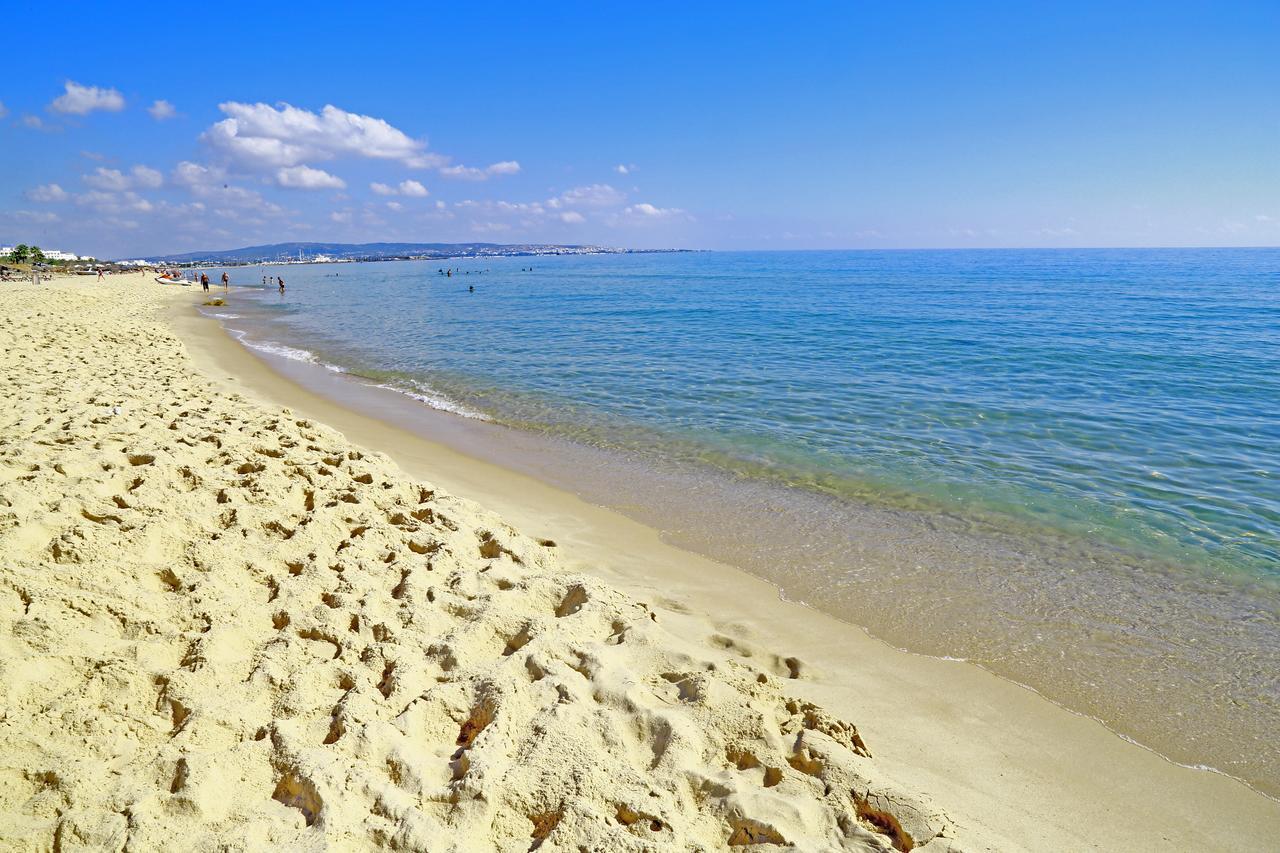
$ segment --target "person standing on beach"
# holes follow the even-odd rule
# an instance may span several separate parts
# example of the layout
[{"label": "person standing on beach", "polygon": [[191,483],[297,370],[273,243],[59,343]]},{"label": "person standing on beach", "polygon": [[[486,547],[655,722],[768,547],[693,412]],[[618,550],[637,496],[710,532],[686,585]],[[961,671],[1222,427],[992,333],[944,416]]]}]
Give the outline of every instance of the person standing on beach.
[{"label": "person standing on beach", "polygon": [[97,271],[98,273],[97,279],[100,283],[104,278],[104,274],[103,270],[100,266]]},{"label": "person standing on beach", "polygon": [[282,296],[285,292],[285,283],[282,277],[277,278],[278,283],[279,291]]},{"label": "person standing on beach", "polygon": [[229,288],[229,277],[228,273],[224,271],[221,277],[221,281],[223,286],[225,290]]}]

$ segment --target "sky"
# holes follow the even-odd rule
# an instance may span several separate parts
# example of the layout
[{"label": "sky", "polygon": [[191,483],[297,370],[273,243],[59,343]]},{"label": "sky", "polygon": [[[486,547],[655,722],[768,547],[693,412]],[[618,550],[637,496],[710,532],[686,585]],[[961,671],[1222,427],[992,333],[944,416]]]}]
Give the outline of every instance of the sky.
[{"label": "sky", "polygon": [[1280,245],[1280,3],[974,3],[430,3],[390,10],[312,3],[288,9],[260,4],[19,4],[5,13],[5,72],[0,77],[0,239],[113,259],[291,241],[548,242],[651,248],[756,249]]}]

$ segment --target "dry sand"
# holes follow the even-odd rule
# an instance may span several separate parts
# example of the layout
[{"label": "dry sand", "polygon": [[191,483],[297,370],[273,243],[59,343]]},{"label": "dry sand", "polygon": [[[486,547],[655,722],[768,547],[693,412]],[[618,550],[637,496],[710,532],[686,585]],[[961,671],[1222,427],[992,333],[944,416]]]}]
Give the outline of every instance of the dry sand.
[{"label": "dry sand", "polygon": [[[268,376],[246,385],[256,361],[244,351],[189,334],[190,322],[171,315],[198,295],[136,277],[0,287],[0,849],[714,850],[737,844],[810,849],[1265,849],[1280,829],[1278,806],[1230,780],[1177,767],[974,667],[913,657],[880,646],[853,629],[770,595],[765,584],[661,544],[653,534],[539,486],[340,410]],[[473,502],[449,495],[368,447],[390,450],[416,475],[437,467],[448,480],[557,542],[527,537]],[[363,448],[314,419],[313,411],[364,441]]]},{"label": "dry sand", "polygon": [[806,848],[889,849],[894,842],[946,849],[947,819],[881,781],[854,726],[786,693],[781,673],[675,639],[650,607],[594,579],[561,570],[551,542],[528,539],[471,502],[444,494],[319,424],[221,392],[195,371],[180,342],[157,322],[167,292],[128,290],[117,280],[93,292],[76,283],[8,291],[0,337],[5,359],[0,550],[0,646],[4,715],[0,730],[0,821],[6,844],[54,849],[162,849],[169,845],[298,848],[382,846],[410,849],[717,849],[727,844],[792,843]]}]

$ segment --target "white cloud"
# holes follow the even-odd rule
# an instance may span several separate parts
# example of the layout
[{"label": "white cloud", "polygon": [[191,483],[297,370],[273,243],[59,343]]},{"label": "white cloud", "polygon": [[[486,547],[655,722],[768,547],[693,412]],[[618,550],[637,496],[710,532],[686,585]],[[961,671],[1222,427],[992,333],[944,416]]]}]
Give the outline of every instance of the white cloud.
[{"label": "white cloud", "polygon": [[[625,193],[607,184],[594,184],[572,188],[544,201],[518,202],[499,200],[461,200],[450,205],[458,215],[467,217],[473,230],[481,233],[512,229],[535,229],[561,225],[579,225],[592,221],[598,221],[610,226],[639,226],[670,222],[694,221],[694,217],[681,208],[663,208],[644,201],[626,206],[627,198]],[[445,203],[437,202],[438,210],[445,210]]]},{"label": "white cloud", "polygon": [[157,121],[163,121],[177,117],[177,111],[173,104],[167,100],[159,99],[154,101],[148,109],[149,114]]},{"label": "white cloud", "polygon": [[441,168],[439,173],[446,177],[468,180],[482,181],[494,176],[501,176],[517,174],[521,171],[521,165],[516,161],[501,161],[482,168],[470,167],[459,165]]},{"label": "white cloud", "polygon": [[397,212],[402,211],[404,206],[399,202],[393,201],[385,202],[385,206],[390,210]]},{"label": "white cloud", "polygon": [[46,211],[15,210],[10,212],[0,213],[1,216],[14,220],[39,224],[47,224],[60,221],[59,215],[55,213]]},{"label": "white cloud", "polygon": [[594,184],[573,188],[547,202],[547,206],[554,209],[565,207],[590,207],[597,208],[618,206],[626,201],[626,194],[607,184]]},{"label": "white cloud", "polygon": [[226,171],[220,167],[203,165],[188,161],[181,161],[171,173],[172,184],[185,188],[198,198],[208,200],[221,207],[214,211],[229,218],[234,210],[249,210],[266,215],[278,215],[284,213],[284,209],[277,205],[264,199],[258,192],[229,184]]},{"label": "white cloud", "polygon": [[135,165],[132,170],[132,181],[135,186],[145,188],[159,188],[163,183],[163,174],[157,170],[141,165]]},{"label": "white cloud", "polygon": [[51,183],[38,186],[26,192],[25,195],[30,201],[48,203],[65,201],[70,195],[56,183]]},{"label": "white cloud", "polygon": [[409,197],[425,197],[429,195],[429,192],[424,185],[417,181],[409,179],[400,183],[398,188],[401,195]]},{"label": "white cloud", "polygon": [[121,191],[128,188],[129,182],[122,172],[118,170],[99,167],[92,174],[81,176],[84,183],[99,190],[108,191]]},{"label": "white cloud", "polygon": [[547,212],[540,202],[510,202],[501,200],[495,201],[479,201],[467,199],[456,203],[455,207],[460,209],[485,213],[489,215],[505,215],[542,216]]},{"label": "white cloud", "polygon": [[42,130],[47,127],[39,116],[28,114],[21,117],[21,124],[27,128],[37,130]]},{"label": "white cloud", "polygon": [[448,160],[427,150],[425,142],[413,138],[381,119],[352,113],[328,104],[318,113],[281,103],[277,108],[263,103],[228,102],[218,105],[227,118],[212,125],[201,137],[204,141],[240,165],[273,168],[296,166],[307,160],[323,160],[349,156],[398,161],[412,168],[429,168],[444,165]]},{"label": "white cloud", "polygon": [[124,98],[118,90],[91,86],[85,86],[69,80],[65,84],[65,93],[54,100],[49,106],[50,111],[64,114],[85,115],[96,110],[115,112],[123,110],[125,105]]},{"label": "white cloud", "polygon": [[346,183],[342,179],[323,170],[317,169],[304,165],[277,169],[275,175],[277,183],[283,188],[307,190],[338,189],[345,189]]},{"label": "white cloud", "polygon": [[119,170],[99,167],[91,174],[81,177],[86,184],[98,190],[117,192],[132,188],[145,188],[152,189],[160,187],[163,183],[163,177],[160,172],[145,166],[139,165],[133,167],[130,174],[126,175]]},{"label": "white cloud", "polygon": [[351,222],[352,218],[352,213],[349,211],[345,211],[339,212],[335,211],[330,214],[330,220],[336,223],[347,224]]},{"label": "white cloud", "polygon": [[614,171],[621,175],[628,175],[636,171],[637,168],[635,164],[619,164],[614,167]]},{"label": "white cloud", "polygon": [[156,208],[151,202],[132,191],[116,192],[93,190],[76,196],[75,200],[77,205],[86,206],[103,213],[112,214],[119,214],[125,212],[137,212],[148,213]]},{"label": "white cloud", "polygon": [[199,187],[207,187],[223,182],[226,176],[225,171],[216,167],[205,166],[189,161],[182,161],[173,170],[172,179],[175,184],[193,189]]},{"label": "white cloud", "polygon": [[626,207],[618,214],[610,215],[609,225],[630,224],[643,225],[667,221],[680,220],[693,221],[693,217],[681,208],[661,208],[649,203],[637,203]]},{"label": "white cloud", "polygon": [[683,210],[676,208],[660,208],[648,203],[640,203],[625,208],[624,213],[633,214],[654,218],[662,218],[682,214]]},{"label": "white cloud", "polygon": [[370,188],[376,195],[387,196],[401,195],[407,197],[423,198],[430,194],[426,187],[416,180],[408,179],[393,187],[385,183],[375,182],[370,184]]}]

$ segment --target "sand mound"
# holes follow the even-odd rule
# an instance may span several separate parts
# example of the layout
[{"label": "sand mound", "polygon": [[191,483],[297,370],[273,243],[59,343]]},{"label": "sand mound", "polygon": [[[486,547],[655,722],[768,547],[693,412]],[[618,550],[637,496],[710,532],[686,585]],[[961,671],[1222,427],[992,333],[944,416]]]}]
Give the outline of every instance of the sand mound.
[{"label": "sand mound", "polygon": [[552,547],[521,535],[479,507],[412,480],[383,456],[357,448],[323,425],[252,404],[201,375],[163,322],[164,302],[183,295],[121,282],[107,299],[78,285],[6,287],[0,324],[0,401],[0,847],[103,850],[184,848],[486,850],[699,850],[741,845],[860,850],[949,849],[947,820],[878,780],[871,753],[854,726],[787,694],[787,678],[711,646],[692,646],[665,631],[655,610],[593,579],[564,572]]}]

